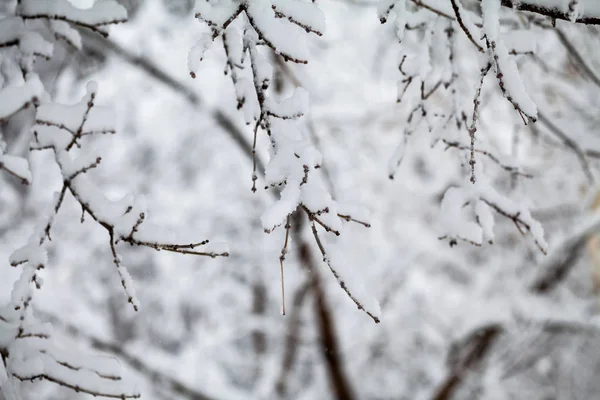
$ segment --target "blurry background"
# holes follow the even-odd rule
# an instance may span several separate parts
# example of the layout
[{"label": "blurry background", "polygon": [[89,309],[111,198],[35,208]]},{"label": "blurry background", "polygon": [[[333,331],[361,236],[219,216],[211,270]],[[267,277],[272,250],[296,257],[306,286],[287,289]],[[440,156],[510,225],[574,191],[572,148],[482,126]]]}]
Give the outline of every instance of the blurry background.
[{"label": "blurry background", "polygon": [[[402,103],[396,105],[399,45],[390,26],[379,24],[373,5],[362,1],[322,0],[320,4],[328,19],[326,36],[312,40],[312,59],[307,66],[277,63],[276,73],[283,89],[301,85],[310,92],[311,112],[304,120],[306,132],[324,156],[323,170],[338,201],[364,205],[371,211],[371,228],[351,227],[339,244],[353,263],[344,266],[381,304],[382,322],[377,326],[349,300],[323,264],[306,226],[292,245],[285,269],[288,315],[281,316],[279,260],[284,231],[263,234],[260,215],[274,199],[268,191],[251,192],[251,157],[223,121],[233,122],[250,144],[252,132],[236,109],[230,78],[224,75],[225,57],[219,42],[208,51],[197,79],[188,77],[187,54],[205,28],[193,16],[193,0],[123,0],[131,21],[112,28],[108,40],[83,32],[84,50],[57,46],[53,60],[37,65],[46,86],[58,102],[78,102],[90,80],[99,82],[98,102],[115,108],[120,123],[117,135],[91,139],[103,154],[103,165],[89,174],[113,199],[131,192],[145,195],[153,222],[199,239],[226,240],[232,249],[230,258],[207,259],[123,247],[122,253],[132,275],[142,307],[138,314],[127,306],[103,231],[90,221],[79,223],[80,209],[68,198],[55,226],[48,269],[36,305],[43,318],[52,321],[64,345],[118,358],[147,399],[342,399],[338,385],[347,385],[355,399],[591,399],[599,397],[600,349],[596,321],[600,280],[599,248],[592,235],[577,235],[583,225],[594,219],[597,188],[594,179],[600,154],[599,88],[589,73],[600,70],[600,37],[596,28],[557,22],[558,31],[532,26],[538,47],[536,55],[519,58],[523,80],[546,119],[528,127],[502,97],[492,77],[484,84],[479,145],[531,174],[532,178],[517,177],[480,156],[495,186],[512,198],[527,204],[545,228],[551,255],[543,256],[529,237],[521,235],[510,220],[497,217],[496,243],[478,248],[462,243],[452,248],[439,239],[439,204],[447,188],[468,179],[467,153],[443,146],[430,132],[416,130],[408,139],[405,158],[393,181],[388,178],[388,161],[402,136],[418,93],[409,91]],[[0,259],[4,260],[27,239],[38,214],[61,184],[49,154],[35,153],[30,158],[35,182],[27,189],[0,173]],[[458,31],[456,62],[465,113],[470,110],[478,74],[475,56],[463,33]],[[329,324],[324,326],[297,247],[305,236],[315,268],[321,268]],[[30,399],[77,399],[87,397],[50,384],[28,385]],[[0,298],[7,299],[19,271],[4,264],[0,271]],[[259,158],[267,161],[267,139],[259,136]],[[468,137],[466,131],[450,127],[440,135]],[[429,100],[435,107],[446,108],[449,100],[441,95]],[[333,330],[335,348],[325,346],[326,328]],[[22,138],[6,135],[8,146],[22,146]],[[587,176],[579,156],[583,154],[593,177]],[[524,20],[509,10],[507,23]],[[542,277],[550,284],[531,286]]]}]

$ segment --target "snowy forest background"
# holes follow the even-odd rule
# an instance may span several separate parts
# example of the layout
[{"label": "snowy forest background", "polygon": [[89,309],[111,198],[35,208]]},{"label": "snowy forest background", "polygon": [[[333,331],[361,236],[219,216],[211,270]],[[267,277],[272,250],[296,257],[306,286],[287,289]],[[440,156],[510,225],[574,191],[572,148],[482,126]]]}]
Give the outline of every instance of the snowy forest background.
[{"label": "snowy forest background", "polygon": [[[0,356],[0,399],[87,399],[94,395],[117,398],[218,400],[233,399],[591,399],[600,397],[600,321],[600,229],[598,171],[600,156],[600,5],[594,0],[521,0],[522,12],[511,9],[509,0],[319,0],[194,1],[190,0],[68,0],[0,1],[0,122]],[[282,268],[285,272],[285,317],[282,313]],[[211,243],[192,248],[185,244],[206,239]],[[244,10],[228,22],[228,11]],[[255,162],[252,153],[255,127],[257,134]],[[257,177],[253,193],[253,163]]]}]

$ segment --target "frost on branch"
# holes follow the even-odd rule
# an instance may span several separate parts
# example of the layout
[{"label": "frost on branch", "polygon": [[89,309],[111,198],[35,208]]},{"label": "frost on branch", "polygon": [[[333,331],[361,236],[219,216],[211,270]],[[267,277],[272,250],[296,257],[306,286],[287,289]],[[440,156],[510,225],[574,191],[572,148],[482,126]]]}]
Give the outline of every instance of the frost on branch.
[{"label": "frost on branch", "polygon": [[[367,309],[364,302],[353,293],[337,271],[320,237],[319,229],[336,236],[340,236],[345,222],[353,222],[368,227],[368,223],[356,219],[333,199],[324,184],[319,173],[322,162],[322,156],[305,135],[300,120],[308,109],[308,93],[299,87],[288,98],[278,99],[270,91],[273,74],[273,68],[267,57],[270,50],[285,60],[297,63],[307,63],[308,55],[305,36],[310,34],[321,35],[325,27],[323,15],[315,3],[292,0],[278,0],[236,1],[228,0],[217,2],[198,2],[196,17],[208,24],[212,30],[212,37],[203,37],[190,53],[189,64],[192,78],[196,74],[199,62],[212,40],[221,37],[226,55],[226,73],[230,75],[235,89],[238,109],[242,110],[247,124],[253,124],[253,136],[252,155],[253,159],[252,192],[257,190],[256,184],[258,179],[256,156],[257,135],[262,131],[268,135],[271,146],[270,159],[265,171],[266,190],[278,190],[279,198],[262,216],[263,229],[268,233],[283,225],[285,233],[280,259],[283,293],[283,276],[284,264],[290,239],[291,217],[294,212],[303,213],[309,220],[315,241],[326,263],[341,287],[360,310],[364,312],[375,321],[379,323],[379,314],[373,309]],[[285,301],[282,308],[285,314]]]}]

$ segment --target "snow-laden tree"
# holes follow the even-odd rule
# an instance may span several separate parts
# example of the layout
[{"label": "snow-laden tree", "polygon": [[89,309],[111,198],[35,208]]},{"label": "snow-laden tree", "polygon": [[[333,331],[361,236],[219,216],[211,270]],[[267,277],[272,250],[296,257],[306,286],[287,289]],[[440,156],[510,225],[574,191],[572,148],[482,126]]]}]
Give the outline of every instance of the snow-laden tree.
[{"label": "snow-laden tree", "polygon": [[[3,394],[9,398],[39,379],[58,383],[58,389],[44,386],[35,398],[65,398],[70,390],[101,396],[134,397],[142,393],[161,398],[465,398],[469,396],[533,398],[557,391],[594,397],[592,367],[581,363],[576,380],[565,366],[572,343],[593,343],[597,328],[588,322],[590,298],[566,279],[587,246],[594,255],[598,219],[587,212],[595,209],[597,60],[595,52],[600,11],[595,1],[434,0],[317,2],[296,0],[126,1],[131,21],[115,26],[107,40],[105,26],[126,20],[125,8],[112,1],[97,1],[92,8],[77,8],[67,1],[30,1],[3,5],[2,95],[3,131],[2,251],[21,273],[6,279],[16,283],[2,315]],[[132,389],[112,358],[85,361],[55,343],[55,338],[81,342],[114,356],[142,379],[143,391]],[[193,242],[199,231],[234,243],[231,257],[198,266],[195,258],[135,251],[135,247],[216,256],[225,252]],[[173,236],[146,221],[149,207],[156,222],[181,233]],[[563,199],[572,199],[566,217],[550,207]],[[142,193],[162,207],[147,206],[130,192]],[[43,291],[40,268],[49,266]],[[556,287],[566,288],[559,295],[547,296]],[[122,290],[133,307],[123,307]],[[139,298],[141,313],[131,316]]]}]

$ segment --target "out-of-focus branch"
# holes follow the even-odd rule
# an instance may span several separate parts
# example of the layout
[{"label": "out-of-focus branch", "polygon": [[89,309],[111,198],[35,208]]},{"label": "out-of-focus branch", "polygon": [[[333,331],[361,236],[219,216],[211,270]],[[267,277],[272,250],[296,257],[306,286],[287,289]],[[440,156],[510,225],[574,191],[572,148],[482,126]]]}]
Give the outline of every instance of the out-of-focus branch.
[{"label": "out-of-focus branch", "polygon": [[586,153],[577,142],[572,139],[564,132],[558,127],[548,118],[542,113],[538,111],[538,120],[544,125],[558,138],[562,141],[564,145],[571,149],[576,155],[578,158],[585,175],[589,182],[593,183],[595,179],[591,171],[586,155]]},{"label": "out-of-focus branch", "polygon": [[600,88],[600,78],[597,74],[588,64],[583,57],[567,37],[563,31],[557,27],[555,31],[562,45],[563,45],[577,65],[590,80]]},{"label": "out-of-focus branch", "polygon": [[600,230],[600,216],[596,216],[590,221],[584,225],[562,241],[562,242],[554,251],[540,268],[543,272],[533,283],[530,287],[530,291],[537,294],[542,294],[550,291],[563,281],[574,266],[576,261],[579,257],[584,246],[589,237]]},{"label": "out-of-focus branch", "polygon": [[[432,396],[432,400],[452,400],[460,387],[472,372],[485,369],[485,361],[490,357],[495,345],[508,331],[507,327],[496,323],[491,323],[475,329],[453,344],[448,354],[449,374]],[[542,321],[533,323],[541,333],[552,335],[599,335],[598,329],[593,326],[570,321]],[[547,352],[540,352],[540,356],[533,359],[537,360]],[[512,368],[509,375],[504,375],[505,378],[515,373]]]},{"label": "out-of-focus branch", "polygon": [[[131,65],[140,69],[178,94],[184,97],[192,105],[198,108],[202,108],[204,104],[201,96],[194,92],[186,85],[164,71],[149,59],[143,56],[138,56],[111,40],[91,33],[85,30],[79,30],[85,40],[83,46],[88,46],[101,53],[111,53],[115,55]],[[237,127],[235,122],[222,111],[217,109],[207,109],[207,114],[211,116],[218,126],[225,131],[240,149],[246,154],[251,154],[252,150],[252,146],[247,142],[241,130]],[[261,161],[257,159],[258,169],[264,171],[264,165]]]},{"label": "out-of-focus branch", "polygon": [[[469,372],[479,367],[492,348],[495,342],[506,329],[502,325],[492,324],[478,329],[461,340],[461,347],[466,354],[460,357],[453,356],[457,348],[451,349],[449,358],[454,359],[458,358],[463,361],[453,363],[448,376],[444,380],[435,393],[431,400],[449,400],[464,381]],[[600,216],[596,216],[588,223],[577,230],[563,241],[554,251],[540,268],[543,272],[528,289],[532,294],[545,294],[553,289],[564,280],[581,254],[587,240],[592,235],[600,230]],[[543,328],[545,332],[554,333],[574,333],[586,331],[594,328],[584,325],[580,325],[570,322],[561,322],[551,321],[544,323]]]},{"label": "out-of-focus branch", "polygon": [[54,315],[36,310],[40,317],[52,323],[52,325],[63,330],[71,336],[83,339],[89,343],[94,348],[99,351],[109,353],[118,357],[122,361],[126,363],[134,370],[145,377],[148,381],[154,385],[163,385],[179,396],[192,400],[215,400],[215,399],[190,387],[170,376],[149,365],[140,358],[130,353],[117,343],[103,340],[83,331],[79,328],[62,320]]},{"label": "out-of-focus branch", "polygon": [[289,376],[297,360],[300,343],[301,323],[301,316],[302,306],[306,300],[311,289],[310,281],[306,281],[296,292],[292,303],[293,307],[291,311],[287,325],[287,331],[285,339],[285,348],[281,367],[279,377],[276,383],[275,390],[278,396],[282,398],[286,397],[288,393],[288,382]]},{"label": "out-of-focus branch", "polygon": [[302,212],[296,211],[294,221],[294,232],[295,238],[294,242],[297,248],[299,261],[309,275],[311,289],[314,296],[314,310],[320,337],[321,349],[333,391],[337,400],[352,400],[356,398],[348,377],[344,370],[342,361],[339,355],[341,354],[340,347],[333,317],[328,305],[325,291],[318,268],[312,255],[309,243],[303,238],[302,233],[303,221]]},{"label": "out-of-focus branch", "polygon": [[466,379],[469,372],[480,368],[481,364],[486,358],[490,350],[500,335],[504,332],[504,328],[498,324],[491,324],[477,329],[471,333],[467,335],[460,345],[453,345],[450,351],[449,358],[451,360],[450,373],[433,395],[432,400],[451,400],[453,395],[464,381]]}]

